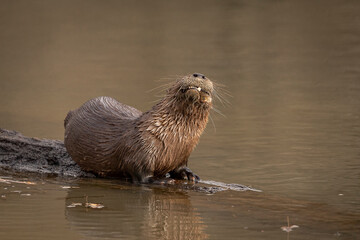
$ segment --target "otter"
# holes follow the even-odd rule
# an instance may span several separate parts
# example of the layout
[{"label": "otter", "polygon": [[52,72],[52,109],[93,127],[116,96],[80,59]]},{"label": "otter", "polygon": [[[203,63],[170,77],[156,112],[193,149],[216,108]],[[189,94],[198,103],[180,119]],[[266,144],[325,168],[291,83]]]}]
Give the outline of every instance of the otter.
[{"label": "otter", "polygon": [[132,107],[119,102],[110,97],[99,97],[88,101],[79,108],[68,113],[64,121],[65,131],[64,144],[71,157],[84,171],[93,173],[98,176],[129,179],[134,182],[147,183],[161,179],[184,179],[195,183],[201,179],[187,167],[188,159],[198,142],[201,135],[207,124],[210,111],[212,107],[212,100],[214,92],[214,83],[202,74],[194,73],[177,80],[166,92],[165,96],[154,106],[144,113]]}]

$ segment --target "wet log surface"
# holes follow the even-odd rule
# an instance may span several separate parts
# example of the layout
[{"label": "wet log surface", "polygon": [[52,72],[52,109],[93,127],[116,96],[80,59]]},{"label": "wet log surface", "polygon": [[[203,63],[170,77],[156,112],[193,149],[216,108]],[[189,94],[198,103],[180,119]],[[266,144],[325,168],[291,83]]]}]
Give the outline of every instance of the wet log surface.
[{"label": "wet log surface", "polygon": [[54,140],[33,138],[23,136],[21,133],[15,131],[0,129],[0,168],[17,172],[34,172],[44,174],[51,174],[76,177],[87,177],[91,175],[82,171],[78,165],[73,161],[67,152],[63,142],[58,140]]}]

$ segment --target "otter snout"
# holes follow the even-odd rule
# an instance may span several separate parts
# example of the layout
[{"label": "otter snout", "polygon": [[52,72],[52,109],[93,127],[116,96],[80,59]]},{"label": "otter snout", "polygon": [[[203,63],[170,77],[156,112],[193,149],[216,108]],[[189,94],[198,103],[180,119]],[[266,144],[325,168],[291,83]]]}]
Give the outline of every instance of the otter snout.
[{"label": "otter snout", "polygon": [[198,89],[194,87],[195,88],[189,88],[185,93],[186,98],[192,102],[194,101],[198,101],[200,99],[200,95]]},{"label": "otter snout", "polygon": [[210,103],[212,102],[212,98],[209,94],[202,92],[200,94],[200,102],[205,103]]},{"label": "otter snout", "polygon": [[193,76],[193,77],[197,78],[206,79],[206,77],[202,74],[198,73],[194,73]]},{"label": "otter snout", "polygon": [[214,90],[212,81],[200,73],[194,73],[186,76],[181,79],[178,80],[176,84],[174,90],[179,89],[180,91],[177,90],[178,95],[179,99],[185,99],[190,102],[192,103],[196,102],[205,104],[209,104],[212,102],[212,98],[213,90]]},{"label": "otter snout", "polygon": [[198,101],[202,103],[210,103],[212,102],[212,98],[208,92],[204,91],[199,87],[190,87],[186,90],[185,94],[186,98],[191,101]]}]

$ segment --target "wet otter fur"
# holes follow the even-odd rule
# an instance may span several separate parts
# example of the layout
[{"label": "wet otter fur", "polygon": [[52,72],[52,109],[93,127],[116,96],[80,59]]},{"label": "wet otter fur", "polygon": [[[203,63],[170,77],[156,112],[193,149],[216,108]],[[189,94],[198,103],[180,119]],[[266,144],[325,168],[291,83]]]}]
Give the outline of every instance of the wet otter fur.
[{"label": "wet otter fur", "polygon": [[198,142],[200,137],[206,126],[212,105],[212,97],[214,90],[213,83],[202,74],[194,73],[177,80],[167,91],[165,97],[148,111],[143,113],[136,109],[121,103],[110,97],[99,97],[88,101],[79,108],[69,112],[64,121],[65,131],[65,147],[72,158],[85,171],[104,177],[116,177],[130,179],[134,182],[148,182],[164,178],[168,173],[172,179],[187,179],[191,181],[196,181],[200,179],[187,166],[188,158]]}]

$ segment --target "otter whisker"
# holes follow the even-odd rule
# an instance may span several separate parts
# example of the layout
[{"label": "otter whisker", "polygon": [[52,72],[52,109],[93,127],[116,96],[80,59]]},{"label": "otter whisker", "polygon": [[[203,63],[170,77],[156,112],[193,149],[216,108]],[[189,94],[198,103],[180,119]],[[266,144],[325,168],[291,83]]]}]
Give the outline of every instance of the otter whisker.
[{"label": "otter whisker", "polygon": [[210,120],[212,124],[212,125],[214,128],[215,134],[216,132],[216,126],[214,121],[211,115],[209,115]]},{"label": "otter whisker", "polygon": [[219,94],[219,92],[221,96],[223,94],[226,95],[228,97],[233,97],[229,91],[225,88],[220,87],[216,86],[215,89],[217,90],[218,89],[220,90],[216,92]]},{"label": "otter whisker", "polygon": [[212,110],[220,115],[224,117],[226,117],[226,115],[225,115],[219,110],[213,107]]},{"label": "otter whisker", "polygon": [[146,91],[148,93],[156,91],[160,89],[159,93],[160,92],[163,92],[171,86],[172,84],[173,83],[170,82],[166,83],[157,87],[154,88]]},{"label": "otter whisker", "polygon": [[215,98],[219,100],[222,105],[225,106],[226,104],[230,104],[230,102],[222,95],[223,93],[229,97],[232,97],[230,93],[225,89],[221,87],[221,84],[214,83],[214,94]]}]

